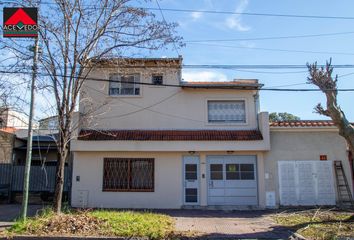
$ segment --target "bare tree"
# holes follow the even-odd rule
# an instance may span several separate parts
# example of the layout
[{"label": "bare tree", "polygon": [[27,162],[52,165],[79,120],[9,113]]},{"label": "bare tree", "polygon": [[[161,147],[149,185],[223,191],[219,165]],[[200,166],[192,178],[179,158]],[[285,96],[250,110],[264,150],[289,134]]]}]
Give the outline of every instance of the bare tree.
[{"label": "bare tree", "polygon": [[[56,176],[56,184],[54,202],[54,211],[60,214],[64,179],[64,168],[69,152],[69,142],[72,136],[71,128],[74,112],[77,108],[81,86],[88,76],[94,64],[90,64],[92,59],[96,59],[121,56],[125,50],[130,56],[137,50],[158,50],[172,43],[178,47],[182,46],[181,38],[175,35],[176,24],[158,20],[154,14],[137,6],[150,1],[117,0],[90,0],[86,1],[78,0],[57,0],[40,6],[39,20],[40,30],[40,42],[42,46],[39,68],[39,76],[42,88],[50,89],[54,93],[55,102],[54,106],[57,112],[59,125],[59,132],[57,142],[59,155]],[[14,40],[9,40],[3,43],[6,47],[24,59],[28,59],[32,54],[23,50],[23,46]],[[36,1],[27,0],[18,2],[17,4],[36,7]]]},{"label": "bare tree", "polygon": [[354,149],[354,129],[353,125],[349,122],[341,108],[338,104],[337,99],[338,92],[337,87],[337,82],[338,76],[333,77],[333,68],[331,65],[331,60],[326,62],[326,66],[318,68],[317,63],[311,64],[307,64],[309,72],[308,82],[315,85],[325,94],[326,98],[326,109],[320,103],[315,107],[315,111],[320,114],[331,118],[335,125],[339,130],[339,134],[344,137],[352,153]]}]

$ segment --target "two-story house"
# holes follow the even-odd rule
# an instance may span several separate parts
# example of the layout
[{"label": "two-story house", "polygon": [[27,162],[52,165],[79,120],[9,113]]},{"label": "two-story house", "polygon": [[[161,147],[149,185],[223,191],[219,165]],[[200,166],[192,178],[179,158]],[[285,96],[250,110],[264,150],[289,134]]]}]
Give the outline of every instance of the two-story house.
[{"label": "two-story house", "polygon": [[[300,199],[302,192],[297,189],[299,185],[297,166],[302,162],[313,164],[314,172],[317,168],[313,160],[319,161],[319,155],[328,155],[329,160],[342,160],[347,164],[346,146],[333,126],[323,128],[315,126],[272,126],[274,133],[270,128],[268,113],[259,111],[259,90],[262,86],[256,79],[238,80],[227,82],[195,82],[181,81],[182,58],[160,58],[158,59],[104,59],[91,61],[89,75],[82,87],[79,112],[84,114],[91,113],[91,117],[81,122],[79,137],[71,142],[73,157],[72,205],[76,207],[135,208],[228,207],[234,208],[243,207],[263,208],[267,206],[274,207],[286,196],[294,196],[280,188],[288,189],[286,184],[295,188],[295,198]],[[331,204],[335,203],[335,197],[333,171],[329,164],[324,164],[323,170],[331,176],[330,183],[324,178],[324,187],[326,203]],[[278,165],[280,170],[289,172],[284,176],[278,175]],[[296,169],[296,179],[290,176]],[[280,161],[286,161],[291,165],[285,165]],[[333,151],[329,148],[336,144]],[[286,179],[280,185],[280,179]]]}]

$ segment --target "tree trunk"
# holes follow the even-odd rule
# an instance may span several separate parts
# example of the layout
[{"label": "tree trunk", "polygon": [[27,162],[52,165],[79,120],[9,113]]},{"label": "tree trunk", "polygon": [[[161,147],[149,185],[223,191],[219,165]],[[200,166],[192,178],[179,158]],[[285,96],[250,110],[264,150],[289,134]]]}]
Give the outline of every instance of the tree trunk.
[{"label": "tree trunk", "polygon": [[56,177],[55,192],[53,206],[54,211],[58,214],[61,213],[62,201],[63,195],[64,181],[65,165],[66,159],[68,155],[68,150],[66,146],[64,139],[66,139],[62,136],[60,136],[58,142],[59,143],[58,150],[59,151],[56,172]]}]

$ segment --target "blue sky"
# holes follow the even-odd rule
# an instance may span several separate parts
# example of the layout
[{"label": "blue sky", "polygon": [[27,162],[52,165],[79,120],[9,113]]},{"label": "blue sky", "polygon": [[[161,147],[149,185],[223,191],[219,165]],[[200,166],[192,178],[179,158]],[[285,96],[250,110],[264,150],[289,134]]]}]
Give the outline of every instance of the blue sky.
[{"label": "blue sky", "polygon": [[[327,36],[307,38],[254,41],[222,42],[211,42],[207,44],[227,45],[232,47],[213,46],[202,44],[193,44],[187,43],[186,47],[179,50],[184,59],[184,64],[304,64],[316,61],[321,65],[332,56],[332,64],[354,64],[354,34],[344,34],[346,35]],[[186,41],[191,40],[249,38],[333,33],[354,31],[354,20],[290,18],[216,14],[162,11],[168,22],[174,21],[179,23],[178,32]],[[191,1],[163,0],[159,3],[162,8],[247,12],[310,15],[324,15],[353,16],[354,1],[302,1],[280,0],[276,1],[246,0],[195,0]],[[285,88],[312,88],[306,82],[307,74],[306,69],[266,70],[268,69],[230,70],[198,69],[185,69],[182,76],[186,80],[231,80],[235,78],[256,78],[267,87],[300,84],[304,85],[289,86]],[[319,102],[324,103],[325,98],[322,93],[306,92],[275,92],[261,91],[261,110],[272,112],[290,112],[304,119],[324,119],[326,118],[313,112],[313,107]],[[352,107],[354,92],[339,92],[339,103],[350,120],[354,122],[354,108]],[[339,88],[354,88],[354,74],[339,79]],[[264,50],[258,48],[324,52],[337,52],[346,54],[330,54],[287,52]],[[172,48],[154,54],[161,56],[175,57],[178,53]],[[354,69],[334,69],[338,75],[353,73]],[[157,7],[156,2],[152,0],[151,7]],[[156,11],[156,16],[161,17],[160,13]]]}]

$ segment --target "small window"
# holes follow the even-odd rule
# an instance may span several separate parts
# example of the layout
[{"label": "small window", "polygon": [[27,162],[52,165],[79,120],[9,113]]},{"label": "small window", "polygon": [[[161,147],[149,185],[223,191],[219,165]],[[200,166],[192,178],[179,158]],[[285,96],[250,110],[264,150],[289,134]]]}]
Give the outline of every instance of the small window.
[{"label": "small window", "polygon": [[152,75],[152,84],[157,85],[163,85],[163,75]]},{"label": "small window", "polygon": [[139,74],[125,75],[113,74],[110,76],[109,89],[109,95],[140,95],[140,78]]},{"label": "small window", "polygon": [[197,180],[198,176],[197,178],[197,164],[186,164],[185,167],[185,179],[188,180]]},{"label": "small window", "polygon": [[198,202],[198,189],[196,188],[186,188],[185,191],[185,201],[188,202],[192,203],[194,202]]},{"label": "small window", "polygon": [[222,180],[223,178],[223,165],[221,164],[210,164],[210,179],[213,180]]},{"label": "small window", "polygon": [[208,101],[208,122],[213,123],[245,123],[246,121],[245,101]]},{"label": "small window", "polygon": [[154,159],[140,159],[132,158],[134,159],[118,158],[105,158],[104,161],[103,187],[103,191],[143,191],[150,192],[154,191]]}]

